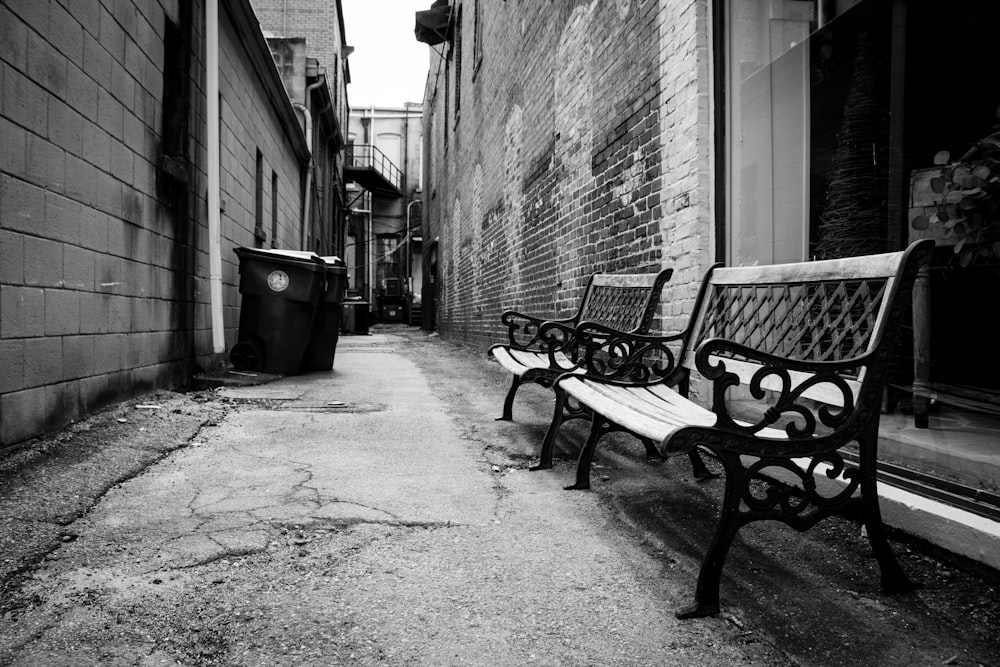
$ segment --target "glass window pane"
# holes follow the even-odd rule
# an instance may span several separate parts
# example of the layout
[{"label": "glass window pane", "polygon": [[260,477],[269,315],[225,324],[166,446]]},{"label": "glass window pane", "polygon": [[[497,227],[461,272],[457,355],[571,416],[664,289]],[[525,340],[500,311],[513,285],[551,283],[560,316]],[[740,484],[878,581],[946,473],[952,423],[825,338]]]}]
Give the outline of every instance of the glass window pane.
[{"label": "glass window pane", "polygon": [[806,257],[809,159],[808,153],[809,57],[807,39],[816,19],[816,3],[812,0],[741,0],[730,2],[728,84],[730,184],[730,265],[799,261]]}]

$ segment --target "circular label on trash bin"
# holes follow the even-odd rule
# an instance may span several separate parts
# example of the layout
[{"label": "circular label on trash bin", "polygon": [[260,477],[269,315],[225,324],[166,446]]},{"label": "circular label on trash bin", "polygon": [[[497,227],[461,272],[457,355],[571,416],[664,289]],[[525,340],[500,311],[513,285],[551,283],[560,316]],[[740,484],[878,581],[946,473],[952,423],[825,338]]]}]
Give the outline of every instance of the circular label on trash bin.
[{"label": "circular label on trash bin", "polygon": [[272,291],[279,292],[284,291],[289,285],[289,276],[283,271],[279,270],[275,270],[268,275],[267,282],[269,287]]}]

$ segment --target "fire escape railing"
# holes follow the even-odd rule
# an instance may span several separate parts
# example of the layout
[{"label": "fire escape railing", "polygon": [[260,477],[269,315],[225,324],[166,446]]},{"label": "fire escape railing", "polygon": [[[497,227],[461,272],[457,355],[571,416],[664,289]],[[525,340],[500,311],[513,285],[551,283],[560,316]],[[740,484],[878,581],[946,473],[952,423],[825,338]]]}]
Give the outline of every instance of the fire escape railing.
[{"label": "fire escape railing", "polygon": [[346,153],[346,168],[363,169],[372,169],[381,175],[383,179],[398,191],[402,190],[402,171],[375,146],[362,144],[348,147]]}]

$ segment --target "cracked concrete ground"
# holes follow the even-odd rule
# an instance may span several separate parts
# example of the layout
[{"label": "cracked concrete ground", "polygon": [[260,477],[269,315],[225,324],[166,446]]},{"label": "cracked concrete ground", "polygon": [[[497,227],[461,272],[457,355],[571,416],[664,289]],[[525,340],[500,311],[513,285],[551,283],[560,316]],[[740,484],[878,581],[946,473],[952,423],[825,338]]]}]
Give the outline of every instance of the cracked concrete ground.
[{"label": "cracked concrete ground", "polygon": [[0,460],[0,540],[3,590],[0,665],[575,665],[992,664],[997,654],[995,589],[990,578],[978,578],[899,544],[907,569],[948,573],[919,595],[891,599],[880,595],[870,559],[852,524],[809,533],[764,529],[734,547],[723,590],[726,612],[713,619],[678,622],[672,612],[689,600],[701,552],[707,543],[721,485],[693,483],[681,460],[649,466],[635,443],[616,441],[601,451],[595,492],[564,492],[580,430],[572,425],[559,441],[559,463],[553,471],[527,471],[551,410],[550,394],[534,386],[521,389],[513,422],[495,422],[508,379],[484,358],[410,328],[395,328],[339,341],[335,370],[250,386],[183,395],[162,394],[116,408]]}]

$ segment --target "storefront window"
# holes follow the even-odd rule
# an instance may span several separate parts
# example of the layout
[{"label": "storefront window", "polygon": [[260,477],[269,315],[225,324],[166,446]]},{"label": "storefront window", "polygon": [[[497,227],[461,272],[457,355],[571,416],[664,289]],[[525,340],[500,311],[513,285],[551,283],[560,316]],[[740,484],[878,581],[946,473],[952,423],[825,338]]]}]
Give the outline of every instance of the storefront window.
[{"label": "storefront window", "polygon": [[882,423],[882,457],[910,471],[925,473],[983,491],[1000,492],[1000,356],[991,353],[996,337],[991,318],[1000,294],[1000,260],[984,251],[965,267],[957,261],[955,236],[941,223],[929,230],[914,229],[911,220],[931,212],[936,197],[929,182],[940,170],[933,159],[940,150],[958,156],[995,129],[1000,98],[1000,83],[990,75],[992,26],[1000,25],[1000,3],[978,0],[720,0],[723,92],[720,108],[724,117],[725,261],[731,265],[765,264],[860,255],[901,249],[914,240],[930,235],[939,243],[914,303],[913,325],[901,336]]},{"label": "storefront window", "polygon": [[[735,265],[796,261],[832,254],[848,255],[884,251],[888,132],[890,3],[832,3],[815,0],[741,0],[728,2],[727,97],[727,127],[730,194],[728,262]],[[868,218],[875,217],[873,238],[856,253],[822,245],[820,236],[846,235],[835,223],[848,215],[854,220],[862,209]],[[853,250],[856,238],[840,242]]]}]

